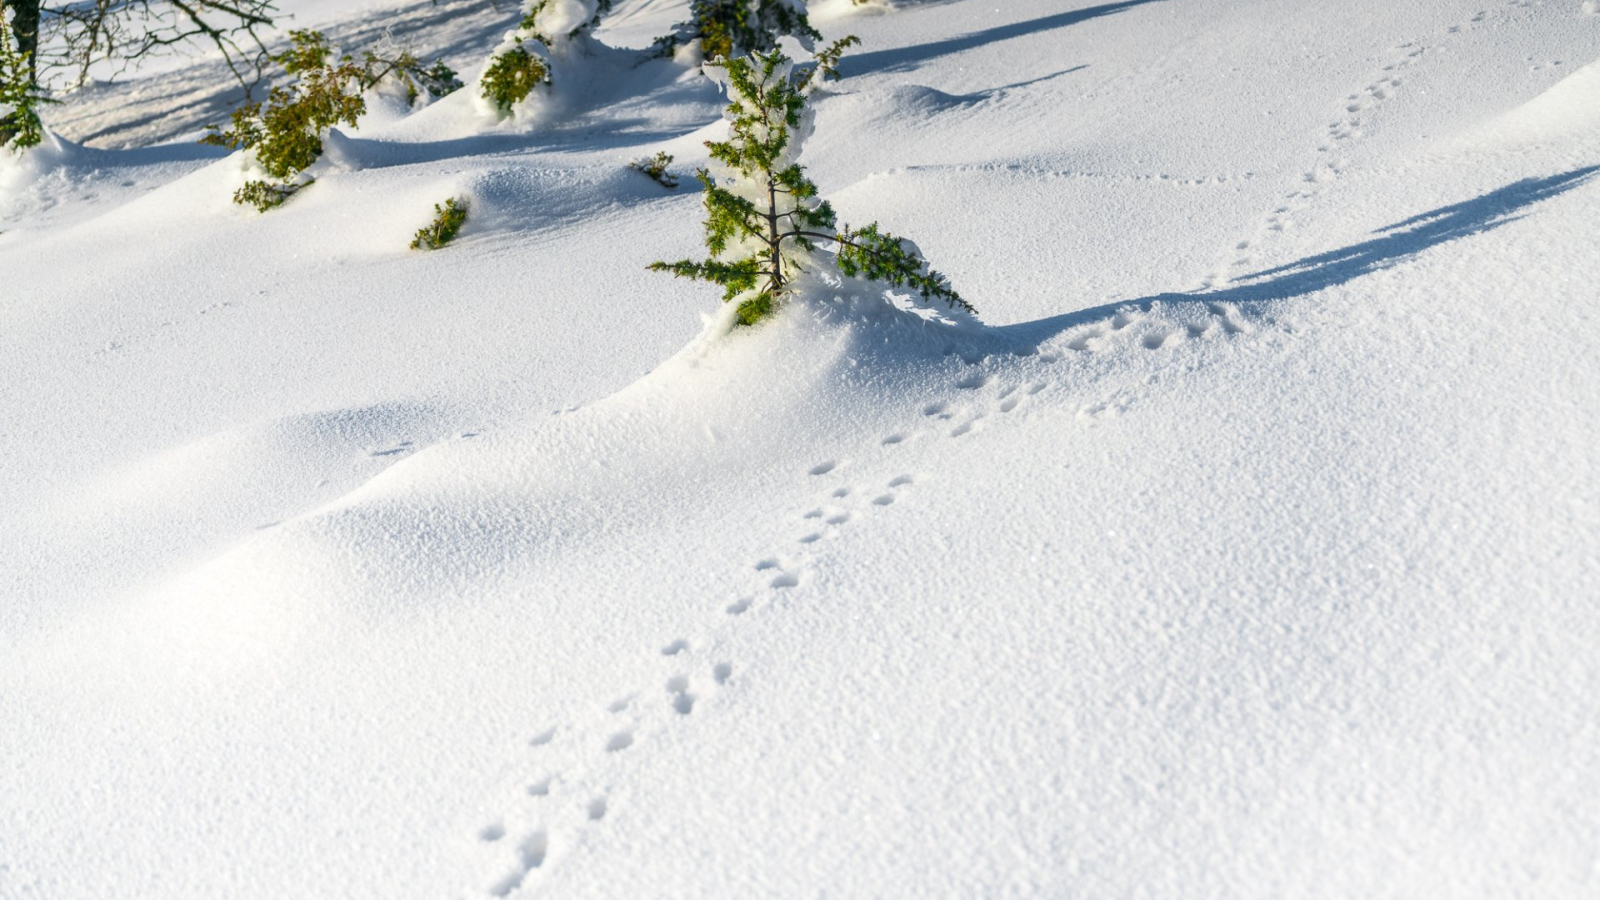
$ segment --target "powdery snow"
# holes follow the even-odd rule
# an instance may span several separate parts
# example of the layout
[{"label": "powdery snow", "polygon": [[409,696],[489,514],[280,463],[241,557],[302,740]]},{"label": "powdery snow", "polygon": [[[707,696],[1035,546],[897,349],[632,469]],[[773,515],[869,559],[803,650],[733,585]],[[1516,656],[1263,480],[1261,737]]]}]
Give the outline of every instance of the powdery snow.
[{"label": "powdery snow", "polygon": [[[1590,897],[1600,889],[1600,361],[1595,304],[1600,264],[1600,22],[1578,2],[1039,0],[811,4],[823,34],[863,38],[822,92],[802,161],[844,219],[907,234],[980,310],[987,327],[950,329],[893,309],[858,289],[821,293],[731,337],[716,289],[644,271],[648,262],[699,254],[700,202],[691,179],[669,192],[625,165],[664,149],[687,176],[724,129],[717,85],[681,60],[611,71],[600,46],[546,114],[491,125],[477,112],[471,84],[520,11],[464,1],[356,8],[300,3],[348,51],[395,25],[424,57],[443,53],[470,87],[408,115],[389,109],[331,140],[315,185],[266,216],[230,204],[242,161],[187,141],[235,100],[213,61],[150,80],[91,87],[46,112],[62,136],[0,178],[0,897],[1395,897]],[[621,0],[594,39],[636,49],[684,15],[686,3]],[[473,213],[457,244],[426,255],[404,247],[446,196],[469,197]]]}]

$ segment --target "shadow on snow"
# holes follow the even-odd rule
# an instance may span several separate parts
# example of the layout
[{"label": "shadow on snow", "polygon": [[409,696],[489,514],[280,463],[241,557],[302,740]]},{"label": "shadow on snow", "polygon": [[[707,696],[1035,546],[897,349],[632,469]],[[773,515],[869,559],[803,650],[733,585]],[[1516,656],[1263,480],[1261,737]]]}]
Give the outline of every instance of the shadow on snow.
[{"label": "shadow on snow", "polygon": [[969,50],[983,45],[1058,29],[1162,0],[1123,0],[1082,9],[1059,13],[1027,21],[998,26],[952,38],[913,46],[848,55],[841,61],[840,70],[847,77],[871,72],[901,70],[937,57]]},{"label": "shadow on snow", "polygon": [[1073,312],[1034,321],[999,327],[993,330],[1019,346],[1035,347],[1063,332],[1113,315],[1117,310],[1130,306],[1148,307],[1155,302],[1173,304],[1221,302],[1247,304],[1301,297],[1345,283],[1414,257],[1431,248],[1455,239],[1484,233],[1520,219],[1523,209],[1588,182],[1600,169],[1598,164],[1551,176],[1518,181],[1471,200],[1438,208],[1377,230],[1373,239],[1244,276],[1244,282],[1224,289],[1184,293],[1165,293]]}]

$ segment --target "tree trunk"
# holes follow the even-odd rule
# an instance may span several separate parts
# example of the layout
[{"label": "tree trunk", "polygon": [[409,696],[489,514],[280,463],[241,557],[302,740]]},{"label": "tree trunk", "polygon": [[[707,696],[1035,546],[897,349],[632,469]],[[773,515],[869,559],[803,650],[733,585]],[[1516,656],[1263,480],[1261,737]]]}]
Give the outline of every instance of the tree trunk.
[{"label": "tree trunk", "polygon": [[37,84],[37,55],[41,0],[5,0],[3,5],[15,11],[12,25],[13,39],[18,50],[28,58],[28,72],[30,84]]}]

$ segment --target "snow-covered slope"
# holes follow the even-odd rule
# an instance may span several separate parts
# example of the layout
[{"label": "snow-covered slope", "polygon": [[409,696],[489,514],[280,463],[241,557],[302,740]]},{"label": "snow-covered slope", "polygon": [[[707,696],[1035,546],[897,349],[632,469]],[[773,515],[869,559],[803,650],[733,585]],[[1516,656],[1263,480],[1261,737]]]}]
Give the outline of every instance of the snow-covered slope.
[{"label": "snow-covered slope", "polygon": [[[230,204],[240,163],[176,139],[225,114],[229,91],[213,65],[87,92],[51,111],[64,139],[0,178],[0,898],[19,897],[1587,897],[1600,889],[1600,394],[1595,285],[1600,274],[1600,19],[1575,2],[1189,0],[828,3],[812,4],[823,32],[864,39],[825,94],[804,162],[844,218],[907,233],[982,311],[986,329],[951,332],[864,303],[800,302],[767,326],[719,340],[701,333],[717,292],[643,270],[696,249],[700,198],[687,186],[668,193],[624,164],[664,148],[689,172],[720,128],[717,90],[696,72],[665,62],[589,78],[546,122],[482,123],[467,92],[333,140],[316,186],[264,217]],[[355,49],[387,23],[472,74],[518,12],[448,2],[320,10],[331,34]],[[622,0],[600,39],[638,47],[681,15],[683,2]],[[437,201],[459,193],[475,204],[461,241],[438,253],[404,250]]]}]

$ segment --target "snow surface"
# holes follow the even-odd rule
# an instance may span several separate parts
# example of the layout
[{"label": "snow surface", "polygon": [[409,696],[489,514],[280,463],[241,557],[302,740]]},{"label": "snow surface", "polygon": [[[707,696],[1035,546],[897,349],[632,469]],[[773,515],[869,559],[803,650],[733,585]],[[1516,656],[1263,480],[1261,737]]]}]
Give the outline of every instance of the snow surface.
[{"label": "snow surface", "polygon": [[[702,330],[717,291],[643,270],[698,251],[700,202],[691,182],[669,193],[625,165],[664,148],[690,173],[722,126],[713,82],[672,60],[573,81],[550,117],[486,124],[466,90],[404,117],[391,109],[331,143],[315,186],[264,217],[229,203],[242,163],[188,141],[239,99],[218,62],[79,92],[47,113],[63,137],[0,176],[0,897],[1329,897],[1592,897],[1600,894],[1600,242],[1600,18],[1579,1],[903,0],[861,8],[831,0],[812,7],[823,33],[864,39],[823,94],[804,162],[846,222],[877,221],[916,240],[988,324],[962,332],[912,322],[873,302],[799,302],[766,326],[719,340]],[[466,0],[365,7],[291,3],[352,50],[390,30],[474,76],[519,11]],[[684,2],[621,0],[597,40],[637,48],[682,16]],[[435,203],[455,194],[474,203],[460,242],[434,254],[404,249]]]}]

